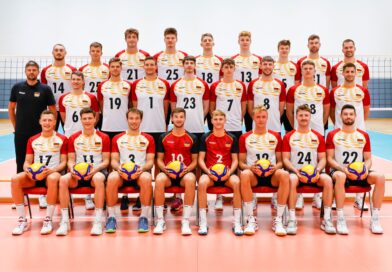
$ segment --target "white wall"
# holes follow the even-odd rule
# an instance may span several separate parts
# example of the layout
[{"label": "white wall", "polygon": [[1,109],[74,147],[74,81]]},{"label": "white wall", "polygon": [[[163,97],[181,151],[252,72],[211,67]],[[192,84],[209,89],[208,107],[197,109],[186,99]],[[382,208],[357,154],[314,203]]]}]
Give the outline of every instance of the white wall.
[{"label": "white wall", "polygon": [[200,50],[199,43],[200,33],[209,32],[215,34],[216,46],[216,53],[222,55],[231,55],[237,52],[237,33],[242,30],[250,30],[253,34],[253,52],[261,55],[276,54],[276,44],[281,39],[286,38],[292,41],[292,54],[301,55],[307,53],[306,42],[309,34],[318,33],[321,37],[323,55],[340,54],[342,39],[353,38],[357,44],[357,54],[392,55],[392,6],[391,1],[337,0],[321,1],[300,0],[294,1],[282,0],[278,1],[252,0],[228,0],[224,1],[202,0],[195,1],[179,0],[154,1],[150,0],[129,1],[121,0],[74,0],[54,1],[0,0],[0,55],[50,55],[52,45],[59,42],[65,44],[69,55],[87,55],[88,45],[93,41],[103,42],[105,55],[111,55],[124,48],[123,31],[130,26],[140,29],[140,48],[152,53],[159,51],[163,48],[163,29],[170,26],[176,27],[179,32],[178,48],[193,54],[198,54]]}]

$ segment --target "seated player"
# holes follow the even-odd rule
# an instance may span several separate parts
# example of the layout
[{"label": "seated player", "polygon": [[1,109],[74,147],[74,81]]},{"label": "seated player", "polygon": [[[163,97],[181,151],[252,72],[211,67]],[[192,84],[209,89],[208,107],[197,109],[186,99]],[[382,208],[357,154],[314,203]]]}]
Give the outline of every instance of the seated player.
[{"label": "seated player", "polygon": [[[212,114],[212,118],[213,130],[203,135],[201,139],[198,162],[199,166],[204,173],[200,178],[198,188],[199,212],[200,216],[199,229],[198,231],[199,235],[207,235],[208,229],[206,212],[207,204],[207,189],[212,186],[227,186],[233,190],[234,222],[233,231],[235,235],[239,236],[243,235],[243,230],[241,224],[241,204],[240,181],[239,177],[235,174],[237,170],[238,162],[238,143],[235,136],[225,131],[224,127],[226,122],[226,118],[225,113],[219,110],[215,110]],[[227,168],[227,174],[218,181],[217,177],[210,172],[211,167],[217,163],[224,164]]]},{"label": "seated player", "polygon": [[[33,187],[47,187],[47,200],[48,204],[41,234],[47,234],[51,233],[53,229],[52,222],[52,218],[55,207],[57,201],[59,180],[61,176],[60,172],[65,169],[67,160],[67,137],[55,132],[56,121],[56,117],[52,111],[48,110],[44,110],[41,114],[39,122],[42,128],[42,132],[30,138],[27,143],[27,148],[26,157],[23,168],[24,172],[19,173],[11,178],[11,187],[12,197],[16,207],[18,218],[18,224],[12,231],[12,235],[22,235],[29,227],[25,213],[23,189]],[[43,163],[46,166],[43,172],[44,179],[37,181],[33,179],[32,175],[28,170],[29,166],[35,162]]]},{"label": "seated player", "polygon": [[[247,224],[243,232],[248,235],[253,235],[258,228],[256,219],[253,215],[252,187],[259,186],[269,186],[278,188],[277,198],[277,215],[274,220],[272,228],[276,235],[282,236],[286,235],[286,231],[283,226],[283,222],[282,218],[285,211],[289,193],[289,173],[282,169],[282,156],[281,149],[282,141],[280,133],[267,129],[268,111],[266,107],[262,106],[255,106],[252,113],[254,124],[254,129],[240,136],[239,143],[239,166],[242,171],[240,175],[241,194],[244,204],[244,215],[247,219]],[[271,164],[270,169],[263,177],[261,171],[257,166],[256,162],[261,159],[265,159],[269,160]]]},{"label": "seated player", "polygon": [[319,179],[314,183],[307,184],[307,185],[323,187],[324,217],[321,224],[321,229],[330,234],[335,234],[336,230],[331,219],[331,208],[333,196],[333,192],[332,179],[326,174],[321,172],[326,165],[325,142],[323,136],[314,130],[310,130],[311,108],[306,105],[299,105],[296,110],[296,118],[297,128],[286,134],[283,140],[282,152],[284,166],[290,173],[289,215],[289,220],[286,230],[287,234],[295,235],[297,231],[297,223],[295,213],[295,205],[297,197],[297,187],[304,185],[299,179],[304,177],[300,173],[300,168],[306,165],[313,165],[316,169]]},{"label": "seated player", "polygon": [[[154,199],[155,197],[155,207],[158,220],[154,229],[154,234],[162,234],[166,227],[163,215],[164,207],[164,195],[166,187],[175,186],[180,186],[185,188],[182,225],[181,231],[182,235],[192,235],[189,220],[194,202],[196,182],[196,177],[194,172],[197,165],[198,149],[197,136],[186,131],[184,127],[186,116],[186,111],[182,108],[174,108],[171,114],[171,118],[174,128],[170,131],[161,135],[157,147],[157,162],[158,166],[162,172],[158,174],[155,180]],[[168,163],[175,160],[180,161],[184,164],[184,169],[177,178],[170,173],[166,167]]]},{"label": "seated player", "polygon": [[[143,112],[135,108],[131,108],[127,112],[126,116],[128,124],[128,130],[115,136],[112,141],[111,166],[114,171],[109,174],[106,187],[106,198],[108,210],[108,217],[106,225],[106,232],[111,233],[116,231],[117,224],[115,216],[115,208],[118,198],[118,188],[125,186],[136,186],[140,187],[141,209],[141,216],[139,217],[138,232],[148,232],[149,229],[148,218],[151,209],[152,191],[152,177],[150,171],[154,163],[155,149],[155,145],[153,137],[147,133],[140,132],[140,127],[143,117]],[[138,168],[131,181],[125,180],[121,177],[122,172],[121,165],[130,161],[134,162]]]},{"label": "seated player", "polygon": [[[366,132],[356,128],[356,110],[354,106],[348,104],[343,106],[340,115],[342,122],[342,128],[338,128],[330,132],[327,137],[327,157],[331,175],[335,185],[335,195],[337,211],[337,233],[342,234],[348,234],[348,231],[343,211],[345,195],[345,186],[355,185],[362,186],[375,185],[373,196],[373,204],[372,215],[370,225],[371,232],[377,234],[383,234],[383,229],[379,220],[379,214],[385,190],[385,177],[382,175],[371,170],[369,171],[372,165],[370,137]],[[364,162],[366,169],[365,179],[356,181],[356,177],[348,171],[348,165],[353,162]]]},{"label": "seated player", "polygon": [[[82,123],[83,129],[70,136],[68,143],[68,173],[60,178],[59,195],[62,218],[58,229],[55,235],[63,236],[67,235],[70,230],[70,226],[68,213],[69,199],[69,188],[87,187],[91,186],[95,188],[94,196],[95,206],[95,217],[91,233],[91,235],[102,235],[102,219],[105,191],[105,187],[104,183],[106,178],[110,157],[110,140],[108,135],[94,129],[96,112],[89,108],[85,108],[80,111],[80,118]],[[90,163],[93,167],[92,171],[88,175],[82,179],[74,172],[74,166],[82,162]]]}]

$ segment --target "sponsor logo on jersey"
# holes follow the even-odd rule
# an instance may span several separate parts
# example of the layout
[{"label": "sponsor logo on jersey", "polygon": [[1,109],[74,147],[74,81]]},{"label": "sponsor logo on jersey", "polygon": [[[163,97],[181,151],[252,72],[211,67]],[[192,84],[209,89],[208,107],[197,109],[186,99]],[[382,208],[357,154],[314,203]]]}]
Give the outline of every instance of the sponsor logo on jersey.
[{"label": "sponsor logo on jersey", "polygon": [[208,143],[215,145],[217,143],[215,142],[211,141]]},{"label": "sponsor logo on jersey", "polygon": [[168,140],[167,143],[172,144],[174,144],[176,142]]}]

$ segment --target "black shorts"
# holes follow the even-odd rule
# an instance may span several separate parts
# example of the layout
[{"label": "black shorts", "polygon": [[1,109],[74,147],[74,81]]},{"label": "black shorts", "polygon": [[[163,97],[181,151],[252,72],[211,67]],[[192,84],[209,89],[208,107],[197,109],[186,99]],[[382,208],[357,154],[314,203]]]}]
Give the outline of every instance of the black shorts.
[{"label": "black shorts", "polygon": [[36,185],[33,187],[47,187],[46,184],[46,178],[42,180],[37,181],[39,180],[36,181]]},{"label": "black shorts", "polygon": [[261,186],[265,186],[274,188],[278,188],[274,186],[273,186],[271,182],[272,178],[272,175],[271,175],[267,177],[265,177],[257,176],[257,181],[258,181],[256,186],[255,187]]},{"label": "black shorts", "polygon": [[111,142],[113,138],[118,134],[124,132],[122,131],[118,132],[114,132],[100,131],[102,132],[109,136]]},{"label": "black shorts", "polygon": [[[367,180],[368,179],[360,180],[353,180],[346,178],[345,187],[352,186],[368,187],[370,185]],[[330,176],[332,177],[333,175],[337,170],[332,169],[330,172]],[[369,173],[373,171],[371,170],[370,170]]]},{"label": "black shorts", "polygon": [[[91,185],[92,179],[88,180],[79,179],[78,182],[78,184],[76,188],[89,187],[94,187]],[[108,176],[108,172],[105,168],[104,170],[100,171],[105,177],[105,182]]]},{"label": "black shorts", "polygon": [[205,133],[191,133],[194,134],[197,138],[199,144],[201,140],[201,139],[204,134]]},{"label": "black shorts", "polygon": [[103,117],[102,113],[99,113],[99,120],[95,127],[96,129],[101,130],[102,126]]},{"label": "black shorts", "polygon": [[282,124],[284,125],[284,129],[287,131],[289,131],[293,130],[293,128],[290,123],[288,119],[286,114],[286,110],[284,110],[284,112],[281,117],[280,119],[281,123]]},{"label": "black shorts", "polygon": [[181,187],[181,183],[180,185],[182,178],[178,178],[174,179],[169,177],[170,183],[171,181],[171,186],[180,187]]},{"label": "black shorts", "polygon": [[123,183],[121,187],[119,188],[129,187],[133,187],[138,190],[140,190],[140,186],[137,184],[137,180],[130,180],[130,181],[123,179]]},{"label": "black shorts", "polygon": [[[321,188],[323,187],[318,186],[317,183],[304,183],[300,181],[299,182],[298,187],[309,186],[314,187]],[[294,172],[290,171],[288,172],[291,174],[295,174]],[[322,174],[321,172],[320,174]]]},{"label": "black shorts", "polygon": [[242,131],[227,131],[232,134],[236,137],[237,141],[238,141],[240,137],[243,133]]},{"label": "black shorts", "polygon": [[[152,136],[154,140],[155,144],[155,146],[157,146],[159,141],[160,136],[164,133],[166,132],[145,132],[148,134]],[[157,153],[157,148],[155,152]]]}]

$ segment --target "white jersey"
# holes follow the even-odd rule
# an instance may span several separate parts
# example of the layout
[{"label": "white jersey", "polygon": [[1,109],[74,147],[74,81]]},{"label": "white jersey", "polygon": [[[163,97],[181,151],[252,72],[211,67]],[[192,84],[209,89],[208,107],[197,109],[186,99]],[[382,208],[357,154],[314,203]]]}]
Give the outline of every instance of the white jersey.
[{"label": "white jersey", "polygon": [[169,102],[170,87],[168,82],[162,79],[158,78],[151,81],[144,78],[134,82],[132,88],[132,101],[137,102],[137,108],[143,111],[143,118],[140,129],[144,132],[155,133],[161,133],[166,132],[166,123],[164,111],[164,103],[165,101]]},{"label": "white jersey", "polygon": [[330,75],[331,71],[331,67],[330,63],[326,58],[320,57],[316,59],[313,59],[308,57],[304,57],[300,59],[299,59],[297,63],[299,70],[301,69],[301,66],[304,61],[312,61],[315,65],[315,82],[325,87],[326,87],[327,79]]},{"label": "white jersey", "polygon": [[98,88],[98,99],[103,105],[102,113],[103,117],[102,124],[102,131],[115,132],[125,131],[128,127],[126,116],[127,111],[131,100],[131,83],[127,81],[114,82],[110,80],[107,80],[100,84]]},{"label": "white jersey", "polygon": [[212,83],[217,82],[220,78],[221,72],[222,58],[219,57],[214,55],[215,56],[210,57],[198,56],[196,58],[196,75],[203,80],[211,87]]},{"label": "white jersey", "polygon": [[102,64],[98,66],[96,66],[89,64],[87,64],[79,68],[80,69],[78,70],[82,72],[84,76],[85,86],[84,85],[85,90],[96,96],[97,95],[98,85],[102,82],[108,79],[110,74],[109,72],[109,68],[107,64]]},{"label": "white jersey", "polygon": [[[357,60],[355,60],[354,64],[356,67],[356,72],[355,83],[362,86],[364,81],[366,81],[370,80],[369,68],[368,67],[364,62]],[[343,67],[345,63],[344,61],[340,61],[340,62],[333,66],[331,72],[331,81],[337,82],[337,85],[341,85],[344,83],[343,68]]]},{"label": "white jersey", "polygon": [[[276,132],[280,132],[281,128],[280,115],[280,103],[284,103],[286,99],[286,92],[284,84],[278,79],[274,79],[271,81],[264,81],[260,78],[251,81],[248,87],[248,101],[253,101],[253,105],[254,107],[262,105],[267,108],[268,112],[267,128]],[[254,128],[254,121],[253,126]]]},{"label": "white jersey", "polygon": [[209,89],[207,83],[196,77],[192,80],[186,80],[182,78],[175,82],[171,85],[170,100],[172,102],[176,102],[176,107],[180,107],[185,109],[187,117],[185,123],[185,128],[188,132],[195,133],[204,133],[204,119],[203,100],[209,100]]},{"label": "white jersey", "polygon": [[261,57],[258,56],[253,54],[249,56],[245,57],[238,54],[232,57],[231,57],[235,62],[235,73],[234,78],[237,80],[241,81],[245,84],[246,88],[250,82],[254,79],[258,78],[260,73],[260,71]]},{"label": "white jersey", "polygon": [[273,77],[282,81],[285,87],[286,91],[297,83],[295,81],[300,81],[300,75],[299,70],[297,66],[294,62],[290,61],[286,63],[275,62],[274,64]]},{"label": "white jersey", "polygon": [[225,130],[231,132],[238,131],[242,131],[242,122],[243,118],[242,111],[242,103],[245,102],[246,104],[246,89],[245,84],[241,82],[236,80],[231,83],[226,83],[221,80],[216,82],[211,85],[210,96],[210,101],[216,103],[216,108],[224,112],[226,116]]},{"label": "white jersey", "polygon": [[145,75],[144,64],[145,58],[150,55],[146,52],[142,50],[140,50],[136,53],[132,54],[127,53],[126,50],[123,50],[119,52],[114,56],[120,58],[122,65],[121,77],[123,80],[132,81],[143,78]]},{"label": "white jersey", "polygon": [[164,79],[170,83],[171,84],[182,77],[184,74],[183,64],[183,60],[187,54],[181,51],[177,51],[177,52],[173,54],[169,54],[162,51],[161,52],[154,55],[154,57],[157,61],[158,69],[158,77]]}]

